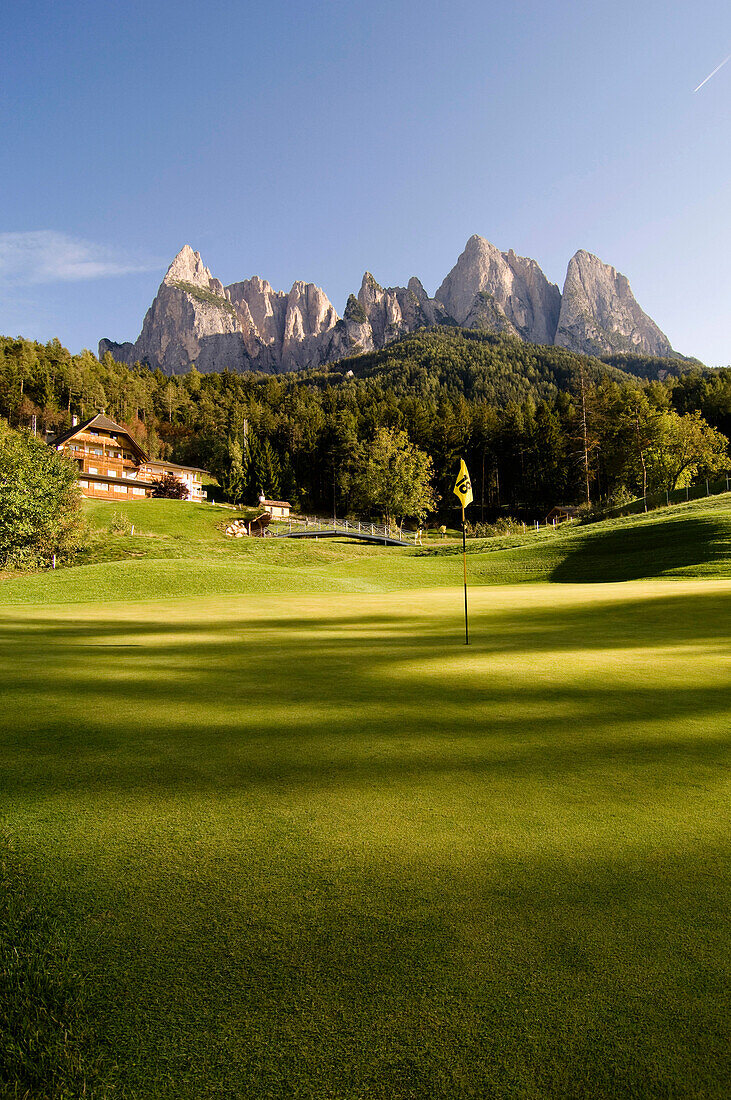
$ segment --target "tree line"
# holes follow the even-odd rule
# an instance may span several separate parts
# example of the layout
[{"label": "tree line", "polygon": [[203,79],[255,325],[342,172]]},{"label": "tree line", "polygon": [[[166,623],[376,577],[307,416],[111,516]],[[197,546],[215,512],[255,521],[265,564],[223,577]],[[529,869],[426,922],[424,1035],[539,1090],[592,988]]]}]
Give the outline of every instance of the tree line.
[{"label": "tree line", "polygon": [[151,455],[209,469],[220,485],[213,492],[233,502],[254,503],[259,493],[287,499],[304,511],[345,514],[385,508],[367,490],[375,478],[373,455],[379,447],[386,464],[404,460],[393,451],[394,439],[411,449],[411,460],[430,472],[433,491],[428,508],[446,518],[456,502],[450,493],[459,456],[466,458],[474,486],[473,518],[489,519],[501,514],[538,518],[556,503],[615,503],[640,494],[674,489],[728,469],[728,440],[731,433],[731,372],[644,357],[633,376],[631,356],[607,363],[568,352],[468,330],[440,329],[414,333],[381,350],[309,372],[277,375],[190,372],[173,378],[142,365],[126,366],[105,355],[100,362],[89,350],[73,356],[57,341],[41,344],[21,339],[0,338],[0,415],[15,427],[36,424],[39,431],[59,431],[101,409],[130,430]]}]

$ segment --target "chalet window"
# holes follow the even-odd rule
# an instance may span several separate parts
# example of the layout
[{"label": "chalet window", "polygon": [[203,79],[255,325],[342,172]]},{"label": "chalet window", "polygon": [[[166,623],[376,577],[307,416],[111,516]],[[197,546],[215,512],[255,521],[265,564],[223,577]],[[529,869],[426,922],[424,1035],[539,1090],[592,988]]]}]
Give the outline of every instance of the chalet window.
[{"label": "chalet window", "polygon": [[126,486],[119,485],[115,485],[114,487],[114,491],[118,493],[125,493],[125,495],[128,491]]},{"label": "chalet window", "polygon": [[108,469],[107,474],[108,472],[108,476],[113,477],[117,476],[116,473],[117,472],[113,469]]},{"label": "chalet window", "polygon": [[134,495],[145,495],[145,488],[134,487],[133,486],[132,491]]},{"label": "chalet window", "polygon": [[88,473],[93,474],[98,474],[98,469],[90,466],[88,470]]},{"label": "chalet window", "polygon": [[86,480],[80,479],[79,484],[81,488],[88,488],[88,481]]}]

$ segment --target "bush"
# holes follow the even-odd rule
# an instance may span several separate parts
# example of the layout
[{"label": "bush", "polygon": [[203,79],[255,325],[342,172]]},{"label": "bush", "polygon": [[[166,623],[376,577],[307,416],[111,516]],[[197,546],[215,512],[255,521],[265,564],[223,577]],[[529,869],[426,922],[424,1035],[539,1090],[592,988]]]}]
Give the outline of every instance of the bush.
[{"label": "bush", "polygon": [[0,421],[0,567],[30,568],[50,564],[54,556],[65,561],[78,550],[82,532],[78,479],[75,465],[29,432],[12,430],[5,421]]},{"label": "bush", "polygon": [[131,526],[121,512],[115,512],[109,526],[109,533],[113,535],[126,535],[130,534]]},{"label": "bush", "polygon": [[523,522],[512,517],[500,517],[493,524],[479,522],[475,524],[466,523],[466,533],[468,538],[488,538],[503,535],[519,533],[521,534],[525,531],[525,526]]},{"label": "bush", "polygon": [[637,493],[632,492],[625,486],[621,484],[613,489],[608,495],[605,502],[606,507],[621,507],[626,505],[637,499]]},{"label": "bush", "polygon": [[151,481],[152,489],[152,496],[156,498],[175,499],[180,500],[187,499],[188,495],[188,490],[184,482],[171,473],[167,473]]}]

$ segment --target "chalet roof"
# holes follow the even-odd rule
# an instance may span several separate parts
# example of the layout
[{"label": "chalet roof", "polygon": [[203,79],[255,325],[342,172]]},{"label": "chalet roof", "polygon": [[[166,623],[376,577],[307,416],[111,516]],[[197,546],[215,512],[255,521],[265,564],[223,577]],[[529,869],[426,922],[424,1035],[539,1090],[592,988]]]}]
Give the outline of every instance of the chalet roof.
[{"label": "chalet roof", "polygon": [[580,515],[580,509],[575,506],[556,505],[551,510],[546,518],[549,519],[555,516],[563,515],[570,518],[574,518]]},{"label": "chalet roof", "polygon": [[127,438],[143,460],[147,462],[147,456],[144,450],[125,427],[115,422],[101,412],[85,421],[73,426],[68,430],[50,441],[50,446],[57,447],[71,439],[75,436],[91,428],[107,431],[120,433]]},{"label": "chalet roof", "polygon": [[145,464],[149,467],[170,467],[174,469],[200,473],[208,473],[208,471],[202,468],[179,464],[167,460],[159,459],[147,459]]},{"label": "chalet roof", "polygon": [[284,501],[280,501],[264,499],[261,503],[264,506],[275,506],[291,508],[290,502]]},{"label": "chalet roof", "polygon": [[116,484],[128,486],[136,486],[151,490],[152,488],[151,482],[138,478],[123,478],[91,473],[79,469],[78,476],[80,480],[96,481],[111,484]]}]

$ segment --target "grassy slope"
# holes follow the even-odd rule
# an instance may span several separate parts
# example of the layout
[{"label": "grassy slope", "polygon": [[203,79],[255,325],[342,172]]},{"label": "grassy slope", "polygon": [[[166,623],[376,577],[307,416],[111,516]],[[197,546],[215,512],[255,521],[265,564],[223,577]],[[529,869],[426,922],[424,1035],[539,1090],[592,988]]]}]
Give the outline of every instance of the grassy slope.
[{"label": "grassy slope", "polygon": [[[460,593],[439,588],[461,574],[454,547],[420,552],[331,544],[223,542],[214,526],[222,517],[206,506],[139,504],[143,534],[99,544],[93,554],[122,558],[3,583],[5,606],[0,627],[0,765],[9,844],[0,891],[0,948],[7,947],[0,983],[0,1014],[10,1008],[13,1042],[0,1047],[0,1076],[37,1097],[194,1098],[224,1096],[411,1100],[415,1098],[726,1097],[731,1090],[727,1043],[729,875],[727,733],[731,727],[729,501],[718,500],[530,540],[518,547],[470,547],[470,572],[492,587],[472,588],[472,647],[460,645]],[[495,585],[503,579],[595,579],[605,572],[633,583]],[[207,590],[216,595],[195,600],[165,598]],[[96,505],[96,523],[108,527],[109,511]],[[270,599],[300,584],[311,592]]]},{"label": "grassy slope", "polygon": [[[136,599],[271,593],[297,593],[333,591],[381,591],[459,583],[461,547],[453,545],[407,549],[364,546],[352,542],[226,539],[220,529],[234,514],[224,508],[167,501],[150,501],[120,506],[99,502],[88,503],[89,522],[99,533],[86,555],[88,563],[65,570],[7,579],[0,584],[0,604]],[[638,516],[606,521],[594,525],[469,543],[468,573],[472,584],[514,584],[519,582],[627,580],[659,576],[731,576],[731,498],[728,494]],[[136,525],[134,537],[109,535],[109,525],[115,514]]]}]

